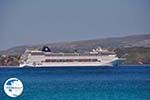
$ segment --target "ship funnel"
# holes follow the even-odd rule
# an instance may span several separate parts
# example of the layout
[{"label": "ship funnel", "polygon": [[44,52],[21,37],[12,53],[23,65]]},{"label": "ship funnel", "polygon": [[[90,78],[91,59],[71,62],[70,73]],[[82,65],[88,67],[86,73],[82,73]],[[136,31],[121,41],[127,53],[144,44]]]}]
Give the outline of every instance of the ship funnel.
[{"label": "ship funnel", "polygon": [[50,48],[48,46],[44,46],[42,50],[44,52],[51,52]]}]

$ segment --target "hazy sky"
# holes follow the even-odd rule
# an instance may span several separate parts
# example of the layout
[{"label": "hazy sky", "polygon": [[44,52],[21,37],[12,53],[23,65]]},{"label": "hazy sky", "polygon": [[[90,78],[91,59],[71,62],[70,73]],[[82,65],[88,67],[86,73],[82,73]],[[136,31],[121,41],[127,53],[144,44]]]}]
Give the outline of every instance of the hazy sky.
[{"label": "hazy sky", "polygon": [[150,0],[0,0],[0,50],[9,48],[14,46],[28,44],[33,44],[44,43],[64,41],[78,40],[87,39],[91,39],[104,37],[119,36],[134,34],[139,34],[150,33]]}]

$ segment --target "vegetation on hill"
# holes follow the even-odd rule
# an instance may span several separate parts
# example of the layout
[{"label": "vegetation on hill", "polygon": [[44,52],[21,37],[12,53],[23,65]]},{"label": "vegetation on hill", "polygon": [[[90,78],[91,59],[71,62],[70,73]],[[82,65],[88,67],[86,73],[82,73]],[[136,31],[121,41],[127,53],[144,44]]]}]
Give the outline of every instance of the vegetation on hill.
[{"label": "vegetation on hill", "polygon": [[125,59],[125,64],[150,64],[150,48],[140,47],[135,47],[131,48],[119,48],[115,49],[115,51],[118,57],[125,58],[126,60]]},{"label": "vegetation on hill", "polygon": [[109,49],[112,48],[124,48],[141,47],[149,47],[150,49],[150,34],[145,34],[143,35],[136,35],[121,37],[104,38],[89,40],[74,41],[70,42],[51,43],[45,44],[30,45],[26,45],[14,47],[7,50],[1,51],[0,52],[1,56],[2,54],[11,55],[20,55],[24,52],[26,48],[34,48],[39,49],[43,47],[43,45],[45,45],[49,47],[52,51],[57,52],[67,52],[65,51],[71,52],[77,50],[79,51],[77,52],[82,52],[86,51],[91,50],[94,48],[96,48],[100,46],[100,47]]}]

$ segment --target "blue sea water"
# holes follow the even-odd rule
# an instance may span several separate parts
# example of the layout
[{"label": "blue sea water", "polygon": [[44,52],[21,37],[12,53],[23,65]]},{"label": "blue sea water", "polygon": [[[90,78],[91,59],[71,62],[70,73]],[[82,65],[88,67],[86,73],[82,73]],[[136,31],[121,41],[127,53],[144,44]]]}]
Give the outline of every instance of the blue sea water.
[{"label": "blue sea water", "polygon": [[[150,66],[119,66],[117,67],[77,67],[63,68],[65,67],[59,68],[0,68],[0,100],[150,100]],[[24,87],[23,93],[18,97],[14,98],[9,97],[4,93],[3,86],[4,82],[9,78],[13,77],[20,79],[23,83]]]}]

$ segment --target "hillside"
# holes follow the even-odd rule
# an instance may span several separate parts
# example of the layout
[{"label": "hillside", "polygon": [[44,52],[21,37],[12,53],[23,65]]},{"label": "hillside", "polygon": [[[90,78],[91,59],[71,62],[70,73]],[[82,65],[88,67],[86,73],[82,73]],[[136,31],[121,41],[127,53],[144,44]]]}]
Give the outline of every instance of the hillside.
[{"label": "hillside", "polygon": [[99,46],[103,48],[109,48],[107,49],[118,48],[123,48],[140,47],[150,47],[150,34],[147,34],[143,35],[135,35],[123,37],[119,37],[105,38],[91,40],[75,41],[69,42],[53,43],[39,45],[27,46],[29,45],[24,46],[20,46],[14,47],[4,51],[0,51],[1,56],[2,54],[11,55],[20,55],[24,52],[26,48],[38,48],[38,49],[42,48],[43,45],[46,45],[50,47],[52,51],[58,52],[59,51],[68,52],[72,52],[76,50],[78,50],[78,52],[79,52],[90,50]]}]

